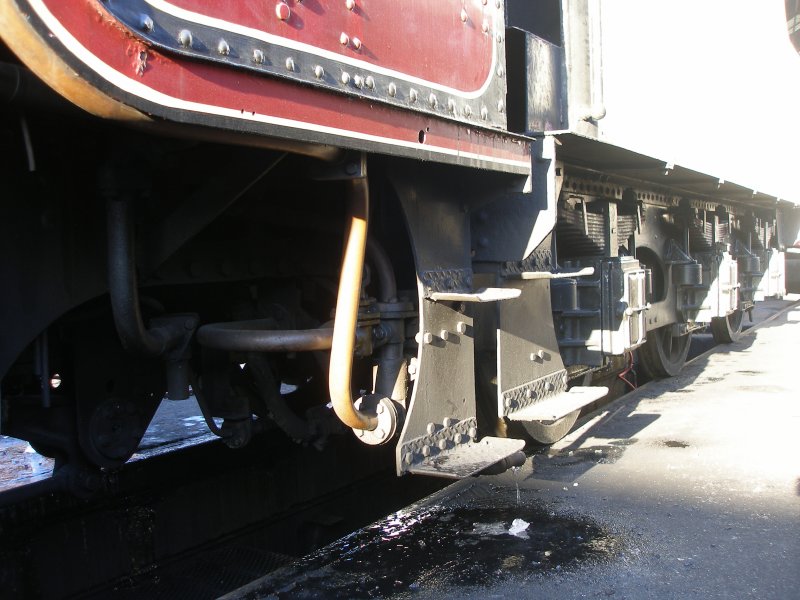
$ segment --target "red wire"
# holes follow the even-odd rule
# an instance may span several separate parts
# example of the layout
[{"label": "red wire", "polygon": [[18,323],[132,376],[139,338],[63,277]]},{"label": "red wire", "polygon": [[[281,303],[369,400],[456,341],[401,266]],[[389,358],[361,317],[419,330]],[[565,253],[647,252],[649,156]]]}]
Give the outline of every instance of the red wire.
[{"label": "red wire", "polygon": [[627,354],[629,359],[628,366],[623,371],[618,374],[619,378],[634,390],[637,389],[637,385],[629,380],[624,376],[633,371],[633,353],[631,352]]}]

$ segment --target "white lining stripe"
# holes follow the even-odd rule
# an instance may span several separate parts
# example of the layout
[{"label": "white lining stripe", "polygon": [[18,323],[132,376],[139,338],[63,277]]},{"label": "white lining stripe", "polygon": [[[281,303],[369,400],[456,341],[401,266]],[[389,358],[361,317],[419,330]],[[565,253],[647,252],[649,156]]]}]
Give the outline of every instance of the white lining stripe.
[{"label": "white lining stripe", "polygon": [[461,157],[520,168],[531,169],[531,162],[499,158],[437,146],[421,146],[417,143],[363,133],[267,115],[253,114],[232,109],[183,100],[155,90],[138,81],[131,79],[105,63],[86,48],[67,30],[49,10],[42,0],[27,0],[42,21],[64,45],[71,52],[91,69],[111,84],[122,90],[155,103],[171,108],[281,126],[291,128],[311,131],[419,150],[424,150],[450,156]]}]

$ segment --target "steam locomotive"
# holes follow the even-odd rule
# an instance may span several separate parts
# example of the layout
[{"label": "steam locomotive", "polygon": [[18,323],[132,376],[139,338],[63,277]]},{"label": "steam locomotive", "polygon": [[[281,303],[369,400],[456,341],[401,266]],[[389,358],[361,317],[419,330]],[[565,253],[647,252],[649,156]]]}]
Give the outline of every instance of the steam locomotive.
[{"label": "steam locomotive", "polygon": [[367,445],[394,445],[397,473],[461,477],[514,464],[527,439],[550,444],[568,433],[582,408],[608,394],[609,383],[635,359],[652,378],[675,375],[685,362],[692,332],[709,327],[720,342],[738,338],[744,316],[760,298],[784,294],[778,199],[603,141],[597,132],[604,115],[599,3],[593,0],[459,0],[388,2],[369,0],[244,0],[226,3],[192,0],[4,0],[0,2],[4,195],[0,230],[2,433],[24,439],[55,461],[76,491],[98,486],[97,474],[118,469],[134,453],[162,398],[180,400],[195,394],[210,429],[232,447],[244,446],[255,434],[275,435],[320,448],[331,435],[351,435]]}]

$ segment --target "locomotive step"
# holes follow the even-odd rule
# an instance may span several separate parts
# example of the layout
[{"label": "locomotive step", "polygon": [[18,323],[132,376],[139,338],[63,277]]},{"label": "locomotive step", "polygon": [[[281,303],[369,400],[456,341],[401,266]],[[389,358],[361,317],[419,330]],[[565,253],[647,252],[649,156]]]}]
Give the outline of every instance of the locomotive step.
[{"label": "locomotive step", "polygon": [[517,298],[521,295],[521,290],[514,288],[482,288],[473,292],[466,293],[450,292],[435,292],[430,295],[430,299],[434,301],[479,302],[490,302],[506,300]]},{"label": "locomotive step", "polygon": [[520,451],[524,448],[525,441],[509,438],[500,438],[487,436],[477,441],[459,445],[441,452],[434,451],[422,460],[416,462],[409,466],[407,472],[424,475],[429,475],[457,479],[468,477],[477,474]]},{"label": "locomotive step", "polygon": [[553,272],[541,271],[523,272],[516,275],[523,280],[531,280],[573,278],[588,276],[594,275],[595,271],[594,267],[586,267],[574,272]]},{"label": "locomotive step", "polygon": [[600,386],[576,386],[567,391],[509,414],[508,418],[515,421],[555,421],[588,404],[605,396],[608,392],[608,388]]}]

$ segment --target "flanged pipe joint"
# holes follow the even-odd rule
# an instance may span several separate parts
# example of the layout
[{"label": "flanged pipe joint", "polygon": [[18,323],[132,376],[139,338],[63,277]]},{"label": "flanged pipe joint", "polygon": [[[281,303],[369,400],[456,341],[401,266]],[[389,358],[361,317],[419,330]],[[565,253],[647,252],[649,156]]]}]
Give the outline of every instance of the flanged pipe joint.
[{"label": "flanged pipe joint", "polygon": [[400,409],[397,404],[390,399],[376,394],[367,394],[356,400],[354,404],[355,409],[363,414],[374,415],[377,424],[375,428],[370,430],[353,428],[353,432],[360,441],[369,445],[381,445],[391,441],[397,432],[400,421]]}]

